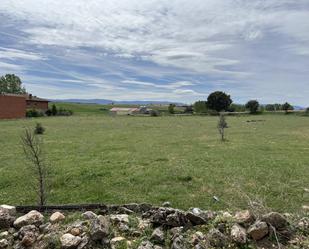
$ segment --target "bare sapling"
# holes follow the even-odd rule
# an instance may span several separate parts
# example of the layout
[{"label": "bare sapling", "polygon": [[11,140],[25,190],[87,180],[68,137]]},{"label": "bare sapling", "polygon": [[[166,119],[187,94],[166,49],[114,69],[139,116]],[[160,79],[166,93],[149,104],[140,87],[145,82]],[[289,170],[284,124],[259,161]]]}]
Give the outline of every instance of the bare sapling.
[{"label": "bare sapling", "polygon": [[224,114],[220,114],[218,123],[218,127],[217,125],[221,138],[221,141],[225,141],[225,128],[227,128],[228,127]]},{"label": "bare sapling", "polygon": [[38,137],[33,131],[28,128],[27,127],[21,137],[21,142],[25,156],[29,160],[31,167],[32,172],[36,182],[35,186],[36,186],[38,197],[38,205],[43,206],[46,204],[46,196],[47,186],[46,182],[47,178],[47,167],[43,159],[42,141]]}]

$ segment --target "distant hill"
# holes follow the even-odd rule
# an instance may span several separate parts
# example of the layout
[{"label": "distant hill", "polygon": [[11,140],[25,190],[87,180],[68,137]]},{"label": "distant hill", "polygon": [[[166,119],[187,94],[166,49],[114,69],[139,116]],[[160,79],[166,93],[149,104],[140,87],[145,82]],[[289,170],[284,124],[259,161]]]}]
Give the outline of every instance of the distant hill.
[{"label": "distant hill", "polygon": [[101,104],[105,105],[110,104],[114,104],[133,105],[147,105],[154,104],[161,105],[165,105],[173,103],[178,104],[182,104],[184,103],[179,103],[164,101],[117,101],[105,99],[49,99],[50,101],[55,102],[77,103],[94,104]]}]

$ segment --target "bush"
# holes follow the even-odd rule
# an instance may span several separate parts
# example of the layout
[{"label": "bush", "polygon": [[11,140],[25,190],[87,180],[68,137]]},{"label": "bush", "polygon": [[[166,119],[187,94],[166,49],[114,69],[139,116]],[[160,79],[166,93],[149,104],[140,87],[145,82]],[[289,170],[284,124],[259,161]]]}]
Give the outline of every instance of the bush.
[{"label": "bush", "polygon": [[55,104],[53,104],[52,107],[51,112],[53,116],[56,116],[58,112],[57,108]]},{"label": "bush", "polygon": [[37,123],[35,128],[34,133],[39,135],[40,133],[40,135],[44,134],[45,130],[45,129],[42,125],[41,123]]},{"label": "bush", "polygon": [[44,116],[44,113],[41,111],[34,109],[29,109],[31,110],[27,110],[26,113],[26,117],[40,117]]},{"label": "bush", "polygon": [[194,103],[193,108],[194,112],[197,113],[207,113],[207,102],[205,101],[198,101]]},{"label": "bush", "polygon": [[58,112],[57,110],[57,115],[60,116],[71,116],[73,113],[73,111],[62,108],[59,108]]},{"label": "bush", "polygon": [[52,112],[51,109],[49,109],[44,113],[48,116],[52,116]]},{"label": "bush", "polygon": [[150,112],[150,116],[155,117],[159,116],[159,115],[158,111],[154,110],[151,110]]},{"label": "bush", "polygon": [[174,110],[176,106],[175,104],[169,104],[168,108],[168,112],[171,114],[174,114],[175,112],[175,110]]}]

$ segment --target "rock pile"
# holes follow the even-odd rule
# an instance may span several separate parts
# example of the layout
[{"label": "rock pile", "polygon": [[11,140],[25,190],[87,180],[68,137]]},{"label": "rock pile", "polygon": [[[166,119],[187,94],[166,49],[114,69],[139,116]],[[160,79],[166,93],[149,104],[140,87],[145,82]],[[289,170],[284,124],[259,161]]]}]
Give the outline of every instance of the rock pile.
[{"label": "rock pile", "polygon": [[110,206],[108,212],[100,212],[96,213],[91,211],[81,212],[68,212],[64,213],[57,211],[43,214],[35,210],[29,212],[23,215],[17,213],[15,207],[4,205],[0,206],[0,249],[24,249],[28,248],[43,249],[55,248],[74,249],[101,248],[122,249],[126,248],[139,249],[178,249],[237,248],[268,248],[309,248],[309,217],[302,217],[297,221],[291,216],[285,216],[279,213],[273,212],[256,217],[248,210],[240,211],[235,213],[206,211],[197,208],[193,208],[187,211],[171,208],[170,205],[164,204],[165,207],[155,207],[145,204],[129,204],[120,207]]}]

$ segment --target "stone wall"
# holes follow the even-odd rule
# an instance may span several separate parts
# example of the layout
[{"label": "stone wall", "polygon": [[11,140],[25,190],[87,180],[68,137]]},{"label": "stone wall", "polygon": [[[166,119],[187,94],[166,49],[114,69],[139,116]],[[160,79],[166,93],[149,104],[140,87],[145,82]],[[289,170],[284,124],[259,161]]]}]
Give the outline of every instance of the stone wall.
[{"label": "stone wall", "polygon": [[35,210],[22,214],[17,212],[15,207],[4,205],[0,206],[0,249],[7,248],[13,248],[17,249],[28,248],[44,249],[51,248],[91,249],[100,248],[122,249],[127,248],[136,249],[180,249],[237,248],[309,248],[309,217],[300,217],[296,215],[273,212],[263,214],[257,213],[252,210],[244,210],[236,212],[217,212],[202,210],[198,208],[193,208],[187,211],[171,208],[168,202],[162,207],[156,207],[146,204],[131,204],[119,206],[105,206],[95,211],[69,211],[57,210],[41,213]]}]

